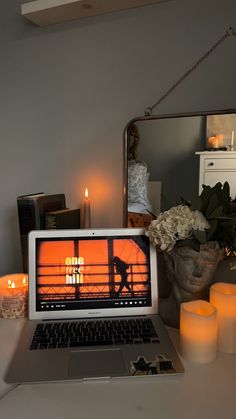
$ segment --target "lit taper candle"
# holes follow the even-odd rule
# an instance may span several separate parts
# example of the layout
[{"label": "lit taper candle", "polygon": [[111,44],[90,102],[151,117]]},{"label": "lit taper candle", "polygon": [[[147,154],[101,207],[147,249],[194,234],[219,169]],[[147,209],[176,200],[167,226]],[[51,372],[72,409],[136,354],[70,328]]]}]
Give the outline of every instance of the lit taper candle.
[{"label": "lit taper candle", "polygon": [[91,215],[90,202],[88,194],[88,190],[87,187],[85,191],[84,208],[84,228],[91,228]]}]

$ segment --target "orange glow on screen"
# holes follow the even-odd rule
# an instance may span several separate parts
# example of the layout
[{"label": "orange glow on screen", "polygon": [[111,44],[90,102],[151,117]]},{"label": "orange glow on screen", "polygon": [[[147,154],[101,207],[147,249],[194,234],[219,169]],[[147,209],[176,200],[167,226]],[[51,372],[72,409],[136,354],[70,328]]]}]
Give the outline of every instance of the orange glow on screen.
[{"label": "orange glow on screen", "polygon": [[[51,299],[84,298],[107,298],[111,297],[111,293],[117,293],[121,279],[121,275],[117,271],[113,262],[113,257],[116,256],[123,260],[128,265],[127,272],[127,279],[130,284],[133,293],[147,292],[149,280],[148,270],[146,262],[146,255],[139,245],[132,239],[120,239],[107,239],[87,240],[77,239],[54,241],[42,241],[39,246],[37,261],[37,278],[38,292],[44,300]],[[121,292],[128,292],[127,289]]]},{"label": "orange glow on screen", "polygon": [[[140,282],[144,282],[148,280],[147,276],[146,257],[145,253],[141,249],[138,245],[133,239],[127,239],[124,248],[124,242],[120,239],[115,239],[114,242],[114,255],[118,256],[127,263],[130,267],[128,271],[132,278],[133,286],[133,290],[136,291],[146,287],[145,283],[142,287],[140,284],[134,284]],[[115,281],[119,282],[119,277],[116,277]]]}]

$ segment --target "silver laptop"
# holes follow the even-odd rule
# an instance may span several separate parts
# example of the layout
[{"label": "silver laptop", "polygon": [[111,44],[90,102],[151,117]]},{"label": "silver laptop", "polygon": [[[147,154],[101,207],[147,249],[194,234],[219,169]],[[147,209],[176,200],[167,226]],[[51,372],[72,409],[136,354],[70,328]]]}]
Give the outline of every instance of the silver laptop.
[{"label": "silver laptop", "polygon": [[88,380],[102,378],[129,377],[165,374],[175,374],[184,372],[183,366],[171,342],[158,314],[158,287],[156,249],[151,244],[143,229],[123,229],[58,230],[34,231],[29,234],[29,320],[27,320],[5,378],[5,382],[12,383],[42,382],[61,380]]}]

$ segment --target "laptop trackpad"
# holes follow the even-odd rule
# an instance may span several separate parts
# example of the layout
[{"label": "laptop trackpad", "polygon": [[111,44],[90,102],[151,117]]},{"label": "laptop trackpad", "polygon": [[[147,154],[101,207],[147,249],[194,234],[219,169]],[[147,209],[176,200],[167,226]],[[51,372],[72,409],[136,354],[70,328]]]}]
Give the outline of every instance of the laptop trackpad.
[{"label": "laptop trackpad", "polygon": [[84,350],[75,351],[71,352],[69,360],[69,376],[72,377],[84,378],[89,377],[97,377],[116,376],[125,372],[126,371],[123,358],[122,351],[118,348],[116,349],[93,350],[89,350],[83,351]]}]

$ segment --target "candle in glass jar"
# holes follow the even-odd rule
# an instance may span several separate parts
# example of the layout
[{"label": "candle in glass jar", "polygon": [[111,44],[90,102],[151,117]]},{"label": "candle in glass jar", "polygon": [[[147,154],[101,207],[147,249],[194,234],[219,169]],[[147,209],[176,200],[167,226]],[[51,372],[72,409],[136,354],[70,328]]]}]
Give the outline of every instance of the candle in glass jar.
[{"label": "candle in glass jar", "polygon": [[209,137],[208,140],[208,148],[219,148],[220,146],[220,140],[219,136],[211,136],[213,137]]},{"label": "candle in glass jar", "polygon": [[232,353],[236,353],[236,284],[226,283],[216,283],[211,286],[210,291],[210,300],[211,304],[215,306],[218,313],[217,317],[218,321],[218,340],[219,350],[223,352]]},{"label": "candle in glass jar", "polygon": [[180,321],[180,351],[183,357],[190,361],[198,363],[205,363],[213,361],[216,357],[217,349],[217,312],[216,308],[206,301],[202,300],[196,300],[181,304]]},{"label": "candle in glass jar", "polygon": [[27,312],[28,292],[28,274],[16,273],[18,274],[12,274],[6,275],[0,278],[0,317],[7,319],[12,319],[16,318],[25,317]]},{"label": "candle in glass jar", "polygon": [[90,202],[88,194],[88,190],[87,187],[85,191],[84,206],[84,228],[90,228],[91,226],[91,217]]}]

